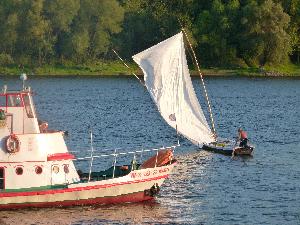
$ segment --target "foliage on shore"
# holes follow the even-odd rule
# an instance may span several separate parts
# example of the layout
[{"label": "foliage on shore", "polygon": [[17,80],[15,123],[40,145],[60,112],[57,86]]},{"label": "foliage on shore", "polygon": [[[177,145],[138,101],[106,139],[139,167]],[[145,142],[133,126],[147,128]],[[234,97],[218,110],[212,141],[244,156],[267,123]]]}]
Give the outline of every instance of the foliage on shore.
[{"label": "foliage on shore", "polygon": [[[194,0],[169,0],[163,1],[149,0],[7,0],[0,0],[0,38],[0,61],[1,73],[15,74],[17,68],[27,70],[37,74],[99,74],[128,73],[114,62],[116,58],[110,49],[115,48],[121,55],[128,59],[134,54],[155,44],[179,32],[182,26],[186,28],[192,41],[202,66],[208,68],[234,68],[234,73],[249,74],[272,74],[299,74],[298,66],[300,62],[300,0],[206,0],[202,1]],[[219,69],[219,73],[224,73]],[[225,74],[229,73],[227,69]]]}]

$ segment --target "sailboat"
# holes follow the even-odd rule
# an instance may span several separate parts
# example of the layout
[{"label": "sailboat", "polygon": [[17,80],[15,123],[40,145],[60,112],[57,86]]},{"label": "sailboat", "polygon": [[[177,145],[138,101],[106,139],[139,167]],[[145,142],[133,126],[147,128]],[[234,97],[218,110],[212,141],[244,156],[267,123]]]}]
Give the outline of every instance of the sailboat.
[{"label": "sailboat", "polygon": [[235,141],[226,139],[217,138],[209,100],[201,73],[200,73],[205,95],[208,105],[212,129],[209,125],[197,98],[192,82],[187,63],[184,44],[184,38],[185,30],[133,56],[133,60],[139,65],[143,72],[145,85],[157,107],[161,115],[166,122],[180,134],[193,143],[201,148],[218,152],[225,154],[251,154],[253,147],[248,149],[237,147]]}]

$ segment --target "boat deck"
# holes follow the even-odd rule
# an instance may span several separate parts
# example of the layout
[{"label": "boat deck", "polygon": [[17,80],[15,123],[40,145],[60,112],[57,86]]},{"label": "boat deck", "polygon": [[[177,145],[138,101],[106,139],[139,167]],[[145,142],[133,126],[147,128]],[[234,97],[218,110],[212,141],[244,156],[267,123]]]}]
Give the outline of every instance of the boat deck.
[{"label": "boat deck", "polygon": [[[132,169],[132,165],[128,165],[118,166],[116,165],[115,167],[113,166],[107,169],[107,170],[96,172],[91,172],[91,181],[99,181],[114,178],[120,177],[128,175],[131,171]],[[88,182],[89,174],[90,173],[82,173],[79,169],[78,173],[80,178],[82,182]],[[138,167],[141,165],[139,164],[136,166]]]}]

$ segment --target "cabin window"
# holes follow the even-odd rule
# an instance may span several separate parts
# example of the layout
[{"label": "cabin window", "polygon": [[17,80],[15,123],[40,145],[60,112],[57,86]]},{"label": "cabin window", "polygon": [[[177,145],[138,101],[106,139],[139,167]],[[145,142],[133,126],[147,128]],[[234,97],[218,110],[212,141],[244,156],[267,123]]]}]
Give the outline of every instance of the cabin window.
[{"label": "cabin window", "polygon": [[38,166],[35,168],[36,175],[37,174],[41,174],[43,170],[42,167]]},{"label": "cabin window", "polygon": [[52,169],[54,173],[59,173],[59,167],[57,166],[53,166],[53,168]]},{"label": "cabin window", "polygon": [[0,96],[0,107],[6,107],[6,96]]},{"label": "cabin window", "polygon": [[22,175],[23,173],[23,168],[21,167],[17,167],[15,171],[17,175]]},{"label": "cabin window", "polygon": [[28,118],[34,118],[35,116],[34,117],[35,113],[34,108],[33,106],[31,97],[28,95],[23,95],[23,99],[25,107],[25,108]]},{"label": "cabin window", "polygon": [[8,95],[7,98],[8,98],[7,101],[7,106],[10,107],[22,107],[22,104],[21,97],[18,93],[18,95]]},{"label": "cabin window", "polygon": [[4,187],[5,181],[4,183],[5,176],[5,172],[3,167],[1,167],[0,170],[0,190],[5,188]]},{"label": "cabin window", "polygon": [[69,165],[64,165],[64,171],[67,175],[69,172]]}]

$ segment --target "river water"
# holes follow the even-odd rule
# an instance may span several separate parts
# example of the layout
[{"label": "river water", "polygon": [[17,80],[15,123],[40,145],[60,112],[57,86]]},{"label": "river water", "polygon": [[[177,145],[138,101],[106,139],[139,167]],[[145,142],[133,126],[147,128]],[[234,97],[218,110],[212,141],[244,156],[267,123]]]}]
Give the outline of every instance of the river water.
[{"label": "river water", "polygon": [[[0,212],[0,224],[174,224],[300,224],[300,116],[300,79],[282,78],[270,79],[272,78],[208,77],[206,82],[212,105],[218,134],[223,137],[234,138],[238,128],[242,127],[246,130],[251,141],[256,147],[253,157],[242,158],[238,157],[233,158],[200,150],[182,138],[181,147],[176,148],[176,156],[179,162],[170,178],[165,182],[157,199],[151,202],[92,207],[78,207],[63,209],[39,209],[8,211]],[[36,107],[40,118],[49,122],[50,128],[66,130],[70,133],[66,141],[70,150],[78,157],[90,155],[89,131],[92,127],[94,138],[94,147],[98,153],[113,153],[109,149],[122,148],[122,150],[161,147],[175,144],[177,140],[175,132],[162,120],[146,90],[132,77],[64,77],[56,78],[31,77],[28,82],[35,92]],[[1,87],[4,83],[13,88],[18,88],[22,85],[16,78],[0,77]],[[206,112],[199,79],[194,79],[193,83],[201,104]],[[95,162],[95,168],[100,169],[111,165],[111,161]],[[87,171],[87,165],[78,162],[78,168]]]}]

